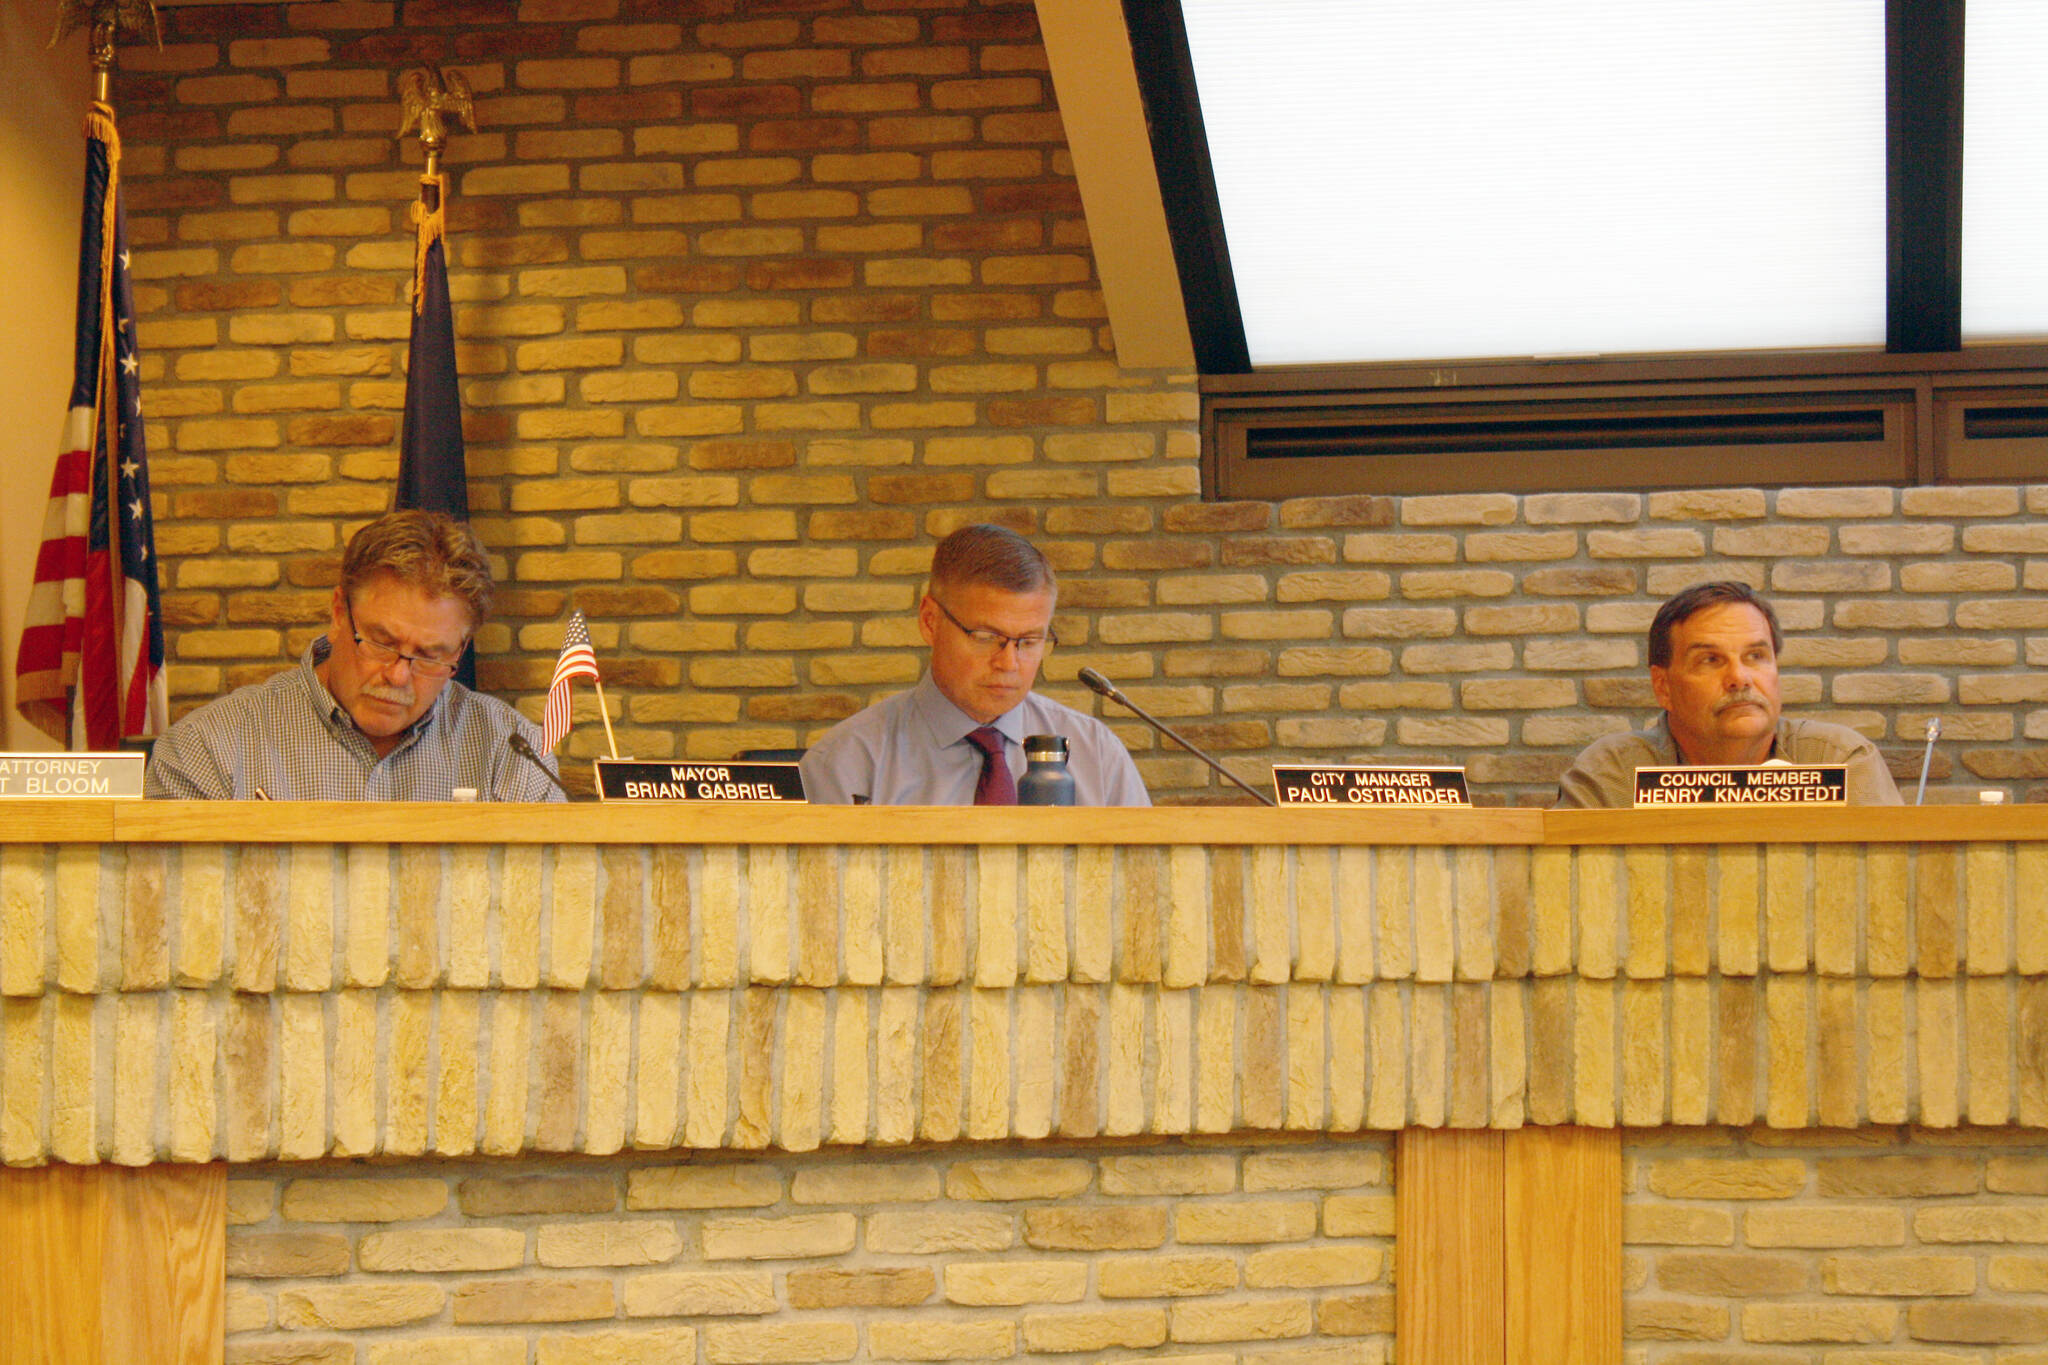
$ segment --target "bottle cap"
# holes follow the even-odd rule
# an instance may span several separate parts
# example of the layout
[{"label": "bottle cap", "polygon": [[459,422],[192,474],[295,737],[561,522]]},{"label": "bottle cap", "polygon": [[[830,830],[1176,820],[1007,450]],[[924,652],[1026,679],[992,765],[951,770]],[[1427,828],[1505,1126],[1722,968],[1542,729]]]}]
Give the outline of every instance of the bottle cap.
[{"label": "bottle cap", "polygon": [[1026,737],[1023,745],[1027,761],[1035,760],[1040,761],[1055,760],[1063,762],[1068,758],[1069,742],[1065,736],[1040,734]]}]

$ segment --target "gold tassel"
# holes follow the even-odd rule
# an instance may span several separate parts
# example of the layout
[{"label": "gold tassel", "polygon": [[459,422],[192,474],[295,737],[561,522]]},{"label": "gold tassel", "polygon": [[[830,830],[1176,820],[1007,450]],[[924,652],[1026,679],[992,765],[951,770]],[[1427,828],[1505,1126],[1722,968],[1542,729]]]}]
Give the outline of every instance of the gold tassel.
[{"label": "gold tassel", "polygon": [[[105,452],[110,534],[120,519],[113,505],[120,498],[120,457],[118,427],[124,416],[119,409],[116,364],[114,265],[120,159],[120,146],[113,108],[104,102],[94,102],[87,114],[84,127],[87,137],[105,143],[108,163],[107,184],[102,206],[102,240],[99,273],[100,286],[98,379],[95,388],[96,448],[102,446]],[[108,561],[112,580],[109,601],[114,639],[123,637],[124,578],[123,557],[116,546]]]},{"label": "gold tassel", "polygon": [[415,271],[413,286],[413,305],[416,316],[422,310],[425,279],[424,275],[427,252],[434,242],[444,240],[445,230],[446,176],[442,174],[421,177],[423,191],[431,190],[431,208],[426,193],[414,206],[416,233]]}]

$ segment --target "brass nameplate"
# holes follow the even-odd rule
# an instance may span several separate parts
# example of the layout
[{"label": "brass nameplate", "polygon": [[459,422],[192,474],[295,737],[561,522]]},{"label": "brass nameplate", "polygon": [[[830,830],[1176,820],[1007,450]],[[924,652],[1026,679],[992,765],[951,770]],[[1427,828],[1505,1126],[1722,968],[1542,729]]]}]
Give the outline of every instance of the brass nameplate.
[{"label": "brass nameplate", "polygon": [[603,801],[642,802],[701,802],[734,803],[806,801],[799,766],[794,763],[752,762],[655,762],[601,759],[595,761],[598,794]]},{"label": "brass nameplate", "polygon": [[1273,769],[1277,803],[1282,806],[1469,806],[1471,802],[1463,767],[1380,767],[1309,765],[1275,765]]},{"label": "brass nameplate", "polygon": [[79,752],[71,753],[0,753],[0,798],[47,799],[141,799],[144,793],[145,756],[139,752]]},{"label": "brass nameplate", "polygon": [[1847,765],[1805,765],[1769,764],[1752,766],[1712,767],[1637,767],[1634,804],[1637,808],[1690,804],[1769,805],[1774,804],[1847,805]]}]

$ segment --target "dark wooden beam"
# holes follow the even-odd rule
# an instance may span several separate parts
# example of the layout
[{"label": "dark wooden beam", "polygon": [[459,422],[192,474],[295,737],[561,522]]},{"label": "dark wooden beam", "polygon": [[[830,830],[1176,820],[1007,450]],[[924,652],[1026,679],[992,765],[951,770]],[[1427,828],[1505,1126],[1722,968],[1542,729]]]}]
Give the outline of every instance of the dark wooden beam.
[{"label": "dark wooden beam", "polygon": [[1202,374],[1246,373],[1251,369],[1248,350],[1185,27],[1178,0],[1123,0],[1134,60],[1198,368]]},{"label": "dark wooden beam", "polygon": [[1887,350],[1904,353],[1950,351],[1960,348],[1964,58],[1964,0],[1887,0]]}]

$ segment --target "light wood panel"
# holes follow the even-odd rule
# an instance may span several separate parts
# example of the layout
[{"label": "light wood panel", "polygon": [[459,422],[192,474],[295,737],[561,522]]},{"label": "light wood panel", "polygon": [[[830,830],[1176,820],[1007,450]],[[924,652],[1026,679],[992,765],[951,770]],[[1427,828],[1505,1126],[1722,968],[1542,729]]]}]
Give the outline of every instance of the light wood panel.
[{"label": "light wood panel", "polygon": [[1622,1358],[1621,1150],[1618,1130],[1577,1127],[1532,1127],[1505,1131],[1408,1129],[1397,1141],[1396,1341],[1399,1358],[1439,1365],[1618,1365]]},{"label": "light wood panel", "polygon": [[106,801],[42,800],[0,800],[0,843],[55,842],[105,842],[114,839],[115,802]]},{"label": "light wood panel", "polygon": [[[1526,845],[1542,838],[1543,812],[1517,809],[1283,810],[1236,806],[1136,808],[861,807],[789,804],[710,805],[225,802],[7,803],[0,815],[0,842],[102,842],[110,836],[126,842],[535,844],[1018,845]],[[34,837],[20,834],[17,817],[35,814],[41,822]]]},{"label": "light wood panel", "polygon": [[103,1191],[107,1183],[100,1169],[59,1166],[33,1170],[0,1170],[0,1242],[7,1250],[7,1271],[0,1274],[0,1365],[95,1365],[99,1360],[97,1274],[104,1247]]},{"label": "light wood panel", "polygon": [[1506,1360],[1517,1365],[1618,1365],[1622,1358],[1622,1166],[1619,1130],[1578,1127],[1532,1127],[1505,1133],[1504,1242],[1506,1249]]},{"label": "light wood panel", "polygon": [[1544,812],[1542,843],[1557,845],[1629,845],[1853,843],[1961,843],[1973,841],[2038,841],[2048,837],[2048,804],[1989,807],[1972,806],[1789,808],[1761,811],[1751,808],[1672,807],[1653,810],[1561,810]]},{"label": "light wood panel", "polygon": [[224,1356],[226,1166],[165,1166],[139,1168],[58,1166],[0,1172],[0,1365],[216,1365]]},{"label": "light wood panel", "polygon": [[1544,811],[1506,808],[1309,810],[1243,806],[1075,809],[751,805],[528,805],[421,803],[7,801],[0,809],[0,843],[357,842],[464,844],[620,844],[1102,845],[1559,846],[2048,842],[2048,805],[1784,810]]},{"label": "light wood panel", "polygon": [[1505,1365],[1507,1358],[1504,1224],[1505,1134],[1497,1131],[1406,1129],[1396,1141],[1396,1342],[1400,1359],[1440,1365]]}]

